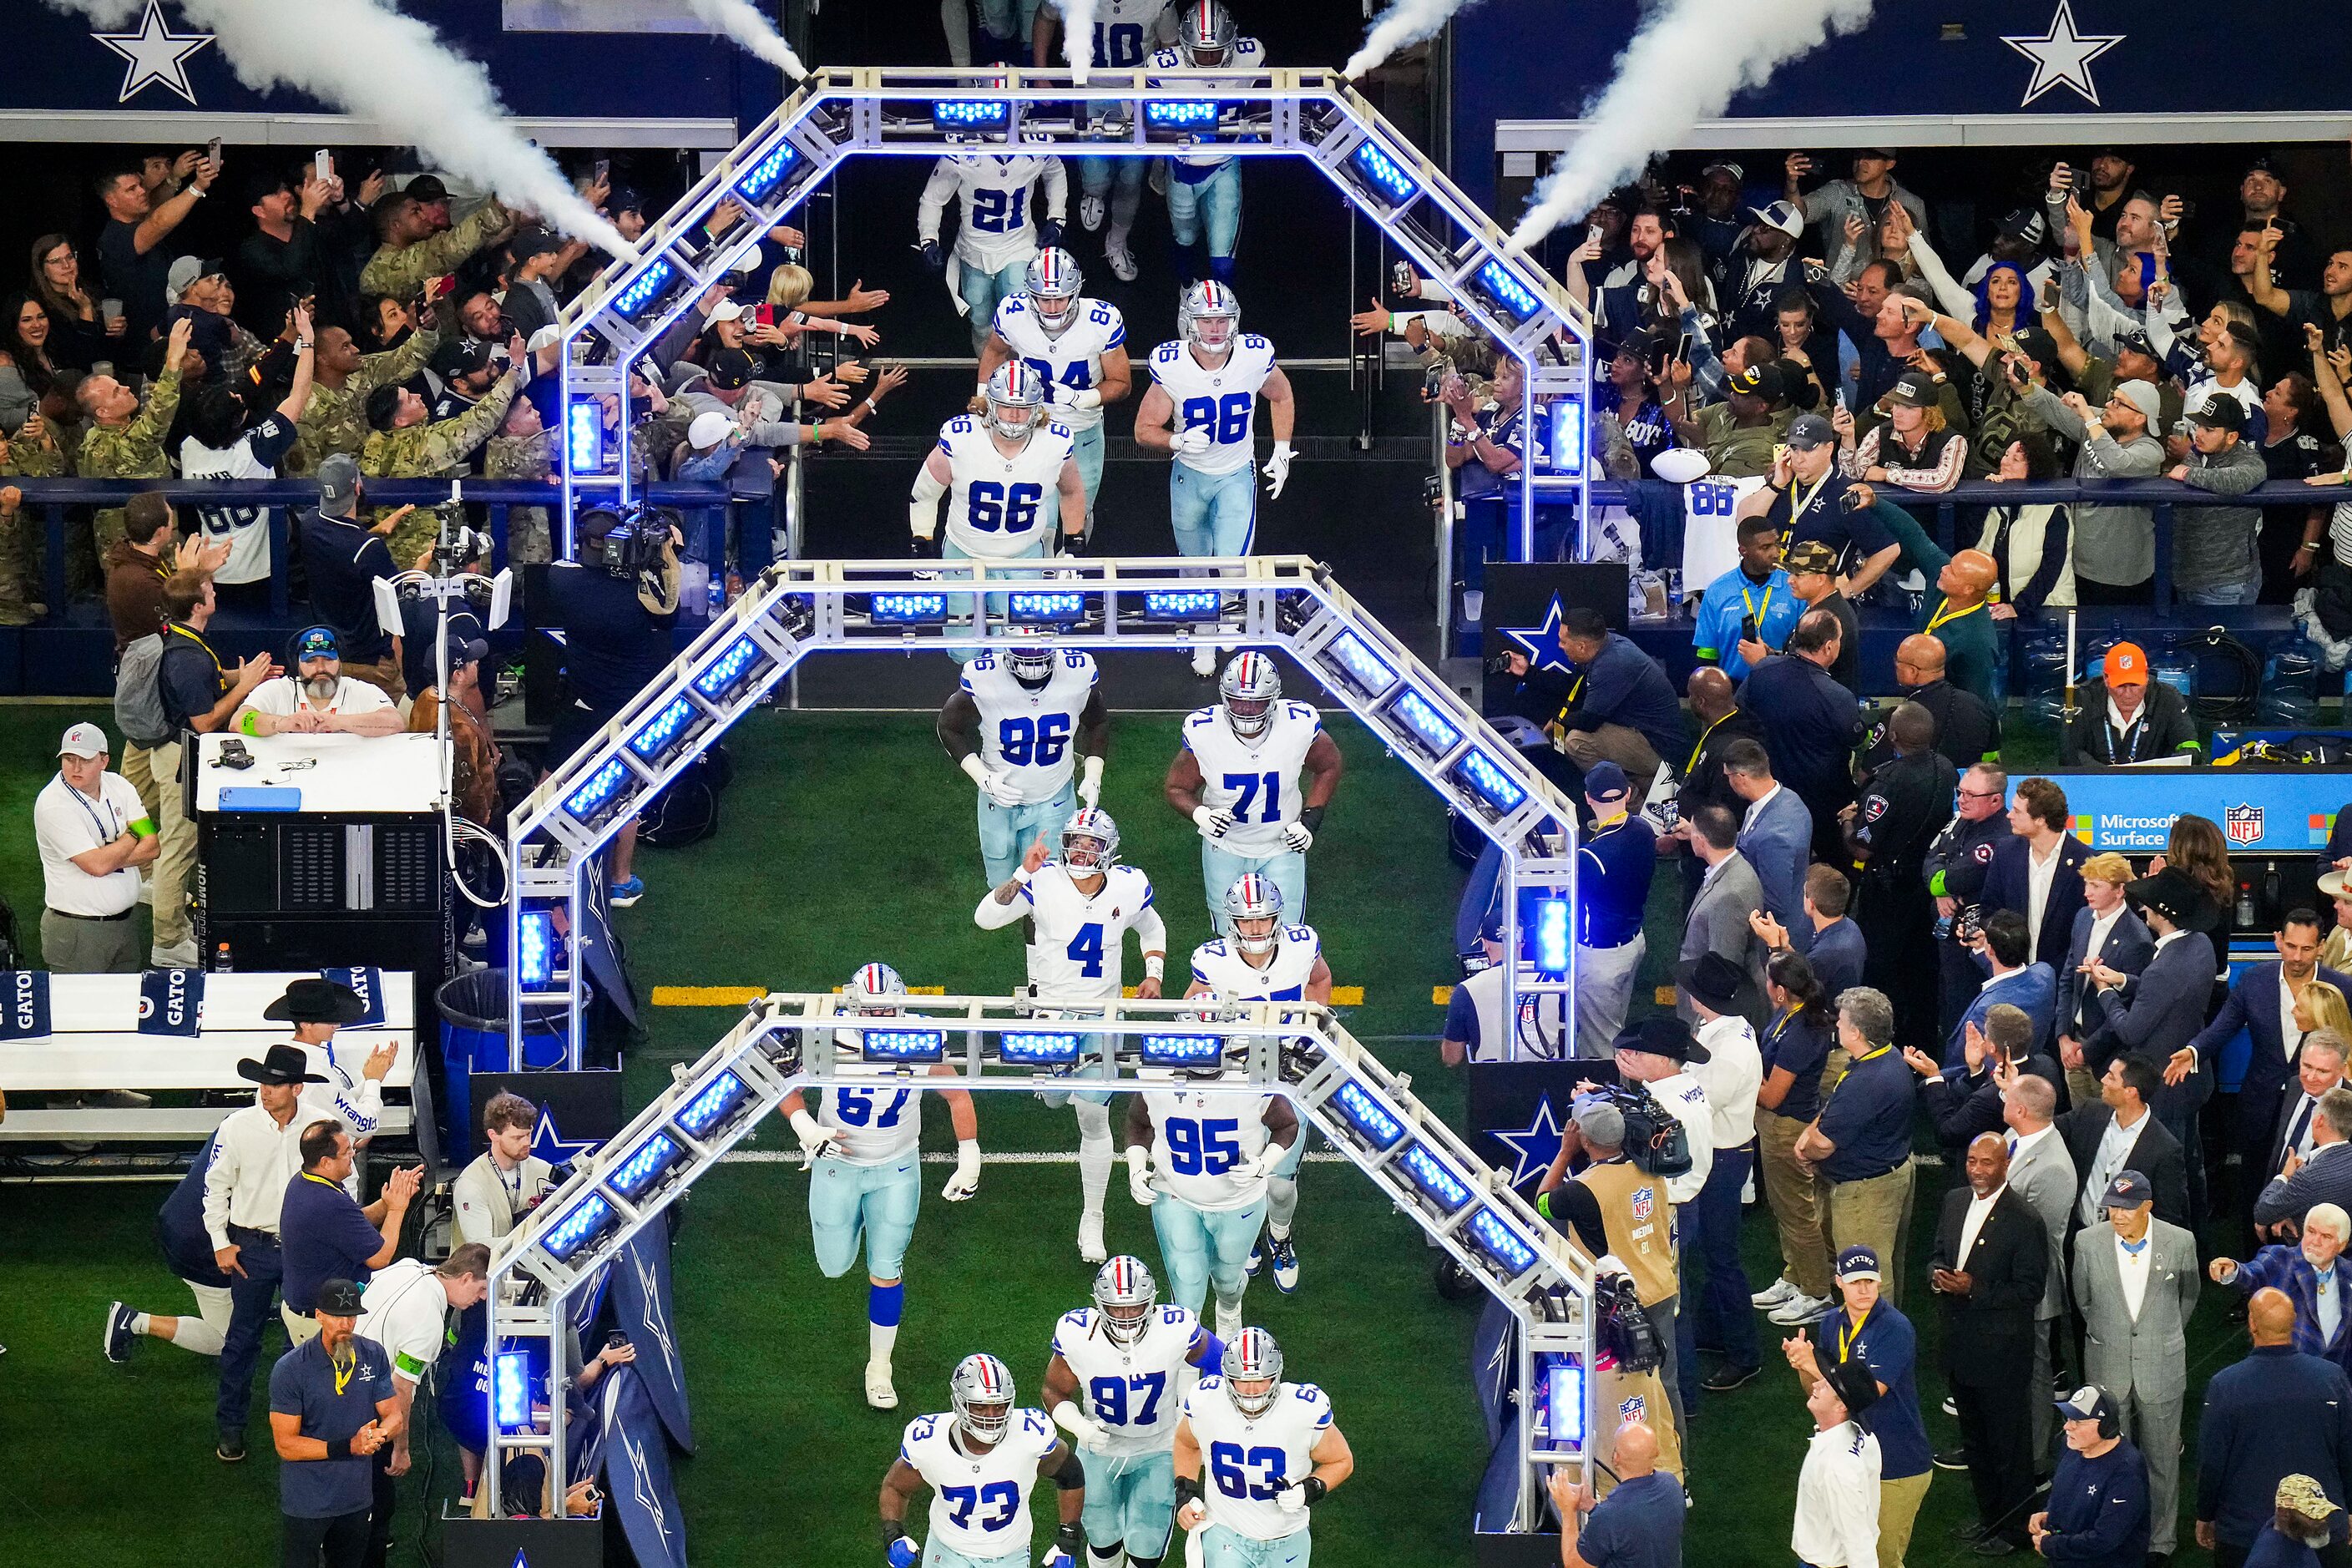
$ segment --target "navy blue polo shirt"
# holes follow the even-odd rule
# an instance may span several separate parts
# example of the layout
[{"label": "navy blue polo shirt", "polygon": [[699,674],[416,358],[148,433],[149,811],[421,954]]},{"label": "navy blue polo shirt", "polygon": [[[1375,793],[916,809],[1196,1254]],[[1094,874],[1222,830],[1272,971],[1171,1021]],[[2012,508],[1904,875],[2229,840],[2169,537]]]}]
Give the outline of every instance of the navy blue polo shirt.
[{"label": "navy blue polo shirt", "polygon": [[299,1313],[314,1312],[318,1290],[329,1279],[347,1279],[364,1285],[370,1272],[365,1262],[383,1247],[383,1235],[338,1184],[299,1172],[289,1181],[282,1202],[279,1232],[283,1263],[282,1290],[287,1307]]},{"label": "navy blue polo shirt", "polygon": [[1932,1450],[1924,1427],[1916,1384],[1916,1333],[1908,1318],[1882,1297],[1857,1330],[1842,1307],[1816,1325],[1817,1362],[1825,1366],[1834,1361],[1859,1359],[1888,1391],[1864,1413],[1861,1423],[1879,1439],[1883,1479],[1896,1479],[1927,1473],[1932,1466]]},{"label": "navy blue polo shirt", "polygon": [[635,582],[618,580],[599,568],[559,563],[547,575],[555,618],[567,634],[564,666],[572,696],[592,709],[607,711],[619,709],[659,675],[673,658],[668,617],[656,617],[638,599]]},{"label": "navy blue polo shirt", "polygon": [[[1801,950],[1822,984],[1824,994],[1832,1000],[1844,990],[1862,984],[1866,958],[1866,941],[1860,928],[1850,917],[1842,916],[1828,926],[1811,932],[1811,940]],[[1802,924],[1810,931],[1810,916]]]},{"label": "navy blue polo shirt", "polygon": [[1821,1174],[1832,1183],[1853,1182],[1886,1174],[1904,1163],[1910,1153],[1911,1126],[1916,1092],[1915,1073],[1889,1046],[1855,1058],[1819,1114],[1820,1131],[1834,1144],[1834,1152],[1821,1163]]},{"label": "navy blue polo shirt", "polygon": [[[382,1345],[354,1335],[345,1342],[340,1362],[328,1354],[323,1338],[314,1338],[278,1359],[268,1379],[271,1414],[299,1416],[299,1435],[330,1443],[347,1442],[377,1415],[376,1405],[394,1395],[391,1363]],[[372,1502],[373,1458],[356,1454],[349,1458],[285,1461],[278,1466],[282,1512],[289,1517],[310,1519],[335,1518],[368,1510]]]},{"label": "navy blue polo shirt", "polygon": [[158,671],[159,693],[164,716],[174,731],[173,739],[179,739],[178,731],[191,728],[193,720],[210,712],[229,689],[228,679],[220,661],[202,635],[180,622],[165,625]]},{"label": "navy blue polo shirt", "polygon": [[373,582],[394,577],[398,570],[384,539],[350,519],[328,516],[314,507],[299,521],[299,550],[306,568],[311,603],[317,616],[336,630],[345,663],[374,664],[391,652],[392,637],[382,629],[373,598]]},{"label": "navy blue polo shirt", "polygon": [[1630,815],[1609,826],[1593,829],[1580,845],[1577,889],[1580,942],[1591,948],[1612,948],[1631,941],[1642,931],[1644,910],[1657,861],[1655,832],[1645,820]]},{"label": "navy blue polo shirt", "polygon": [[1784,1068],[1795,1076],[1777,1111],[1759,1106],[1759,1112],[1785,1117],[1800,1122],[1810,1122],[1819,1112],[1821,1104],[1820,1079],[1834,1039],[1831,1026],[1808,1026],[1793,1012],[1783,1012],[1773,1019],[1759,1044],[1763,1079],[1768,1079],[1775,1068]]},{"label": "navy blue polo shirt", "polygon": [[1578,1552],[1593,1568],[1681,1568],[1685,1503],[1681,1485],[1671,1474],[1657,1472],[1621,1483],[1592,1510],[1579,1535]]}]

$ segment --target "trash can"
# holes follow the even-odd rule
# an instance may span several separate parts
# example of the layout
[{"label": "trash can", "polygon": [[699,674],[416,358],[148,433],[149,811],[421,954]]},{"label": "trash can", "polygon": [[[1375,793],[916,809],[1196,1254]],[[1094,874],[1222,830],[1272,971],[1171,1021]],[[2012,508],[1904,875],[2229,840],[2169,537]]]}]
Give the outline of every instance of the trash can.
[{"label": "trash can", "polygon": [[[458,1163],[471,1159],[479,1148],[470,1104],[470,1078],[472,1071],[503,1072],[509,1069],[508,1004],[509,971],[491,966],[457,975],[442,984],[436,995],[444,1072],[443,1114],[445,1146]],[[523,1066],[528,1070],[562,1070],[565,1060],[567,1008],[561,1004],[527,1004],[523,1018]]]}]

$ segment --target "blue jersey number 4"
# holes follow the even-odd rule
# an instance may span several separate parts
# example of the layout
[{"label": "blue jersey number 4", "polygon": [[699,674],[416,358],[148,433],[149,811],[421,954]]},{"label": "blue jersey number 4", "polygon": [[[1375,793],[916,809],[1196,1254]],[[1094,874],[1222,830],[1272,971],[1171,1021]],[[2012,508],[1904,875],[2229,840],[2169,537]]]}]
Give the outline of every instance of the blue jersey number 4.
[{"label": "blue jersey number 4", "polygon": [[1066,955],[1070,961],[1079,965],[1085,978],[1098,978],[1102,975],[1105,952],[1104,928],[1100,922],[1087,922],[1078,928],[1066,945]]}]

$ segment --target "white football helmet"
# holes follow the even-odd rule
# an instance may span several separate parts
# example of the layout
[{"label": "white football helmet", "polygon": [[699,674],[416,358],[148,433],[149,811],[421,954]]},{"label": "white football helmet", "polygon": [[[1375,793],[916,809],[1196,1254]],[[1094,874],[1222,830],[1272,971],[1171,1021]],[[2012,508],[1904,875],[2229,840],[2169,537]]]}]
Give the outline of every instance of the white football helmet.
[{"label": "white football helmet", "polygon": [[1225,284],[1213,279],[1191,284],[1181,300],[1179,317],[1180,332],[1184,340],[1212,353],[1221,353],[1230,348],[1238,331],[1240,307],[1233,289]]},{"label": "white football helmet", "polygon": [[1252,871],[1236,879],[1224,895],[1222,910],[1232,923],[1234,942],[1241,952],[1255,958],[1271,952],[1279,945],[1283,897],[1280,889],[1269,877]]},{"label": "white football helmet", "polygon": [[1041,249],[1029,262],[1024,278],[1024,292],[1040,325],[1049,338],[1058,338],[1077,320],[1076,308],[1083,284],[1083,275],[1073,256],[1064,248],[1050,247]]},{"label": "white football helmet", "polygon": [[1071,875],[1104,875],[1116,864],[1119,830],[1110,815],[1097,807],[1087,807],[1076,814],[1062,831],[1060,862]]},{"label": "white football helmet", "polygon": [[1147,1266],[1136,1257],[1122,1255],[1111,1258],[1097,1273],[1093,1287],[1093,1298],[1106,1332],[1115,1344],[1130,1345],[1143,1338],[1158,1300],[1157,1282]]},{"label": "white football helmet", "polygon": [[1234,734],[1246,740],[1263,733],[1270,722],[1273,705],[1280,699],[1282,688],[1279,673],[1269,655],[1248,649],[1231,659],[1225,666],[1219,679],[1220,698]]},{"label": "white football helmet", "polygon": [[[1238,1411],[1252,1418],[1263,1415],[1273,1404],[1283,1372],[1283,1356],[1277,1342],[1266,1329],[1254,1327],[1245,1329],[1224,1351],[1222,1370],[1225,1390]],[[1262,1391],[1245,1394],[1241,1386],[1243,1383],[1264,1383]]]},{"label": "white football helmet", "polygon": [[899,1000],[908,994],[905,981],[894,968],[885,963],[872,963],[862,965],[843,987],[843,1011],[873,1016],[897,1016],[900,1011]]},{"label": "white football helmet", "polygon": [[1179,48],[1189,66],[1205,68],[1222,67],[1229,62],[1237,36],[1237,26],[1221,0],[1187,0],[1179,19]]},{"label": "white football helmet", "polygon": [[1043,377],[1029,363],[1014,358],[999,366],[992,374],[985,387],[986,422],[992,430],[1010,438],[1025,440],[1035,427],[1049,396]]},{"label": "white football helmet", "polygon": [[985,1352],[968,1355],[955,1368],[950,1380],[951,1403],[957,1424],[967,1436],[981,1443],[994,1446],[1009,1430],[1014,1397],[1013,1377],[1003,1362]]}]

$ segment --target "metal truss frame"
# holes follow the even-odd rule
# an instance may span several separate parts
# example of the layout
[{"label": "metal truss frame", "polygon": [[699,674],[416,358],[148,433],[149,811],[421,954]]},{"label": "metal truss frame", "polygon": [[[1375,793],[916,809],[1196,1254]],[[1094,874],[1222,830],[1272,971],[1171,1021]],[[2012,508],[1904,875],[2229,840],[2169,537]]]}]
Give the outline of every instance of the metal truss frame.
[{"label": "metal truss frame", "polygon": [[[1586,1468],[1594,1335],[1591,1264],[1420,1100],[1319,1004],[1158,999],[1044,1007],[1027,997],[912,997],[890,1018],[842,1013],[837,994],[773,994],[753,1004],[740,1022],[592,1155],[527,1218],[493,1264],[487,1342],[492,1365],[491,1460],[482,1479],[497,1513],[505,1453],[543,1451],[551,1478],[566,1476],[572,1452],[567,1390],[579,1369],[569,1307],[633,1238],[796,1090],[840,1085],[1024,1092],[1088,1083],[1133,1092],[1173,1081],[1210,1093],[1283,1097],[1517,1319],[1521,1483],[1513,1530],[1532,1531],[1542,1510],[1540,1468],[1566,1463]],[[548,1377],[545,1426],[537,1415],[536,1367]]]}]

